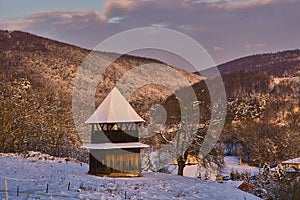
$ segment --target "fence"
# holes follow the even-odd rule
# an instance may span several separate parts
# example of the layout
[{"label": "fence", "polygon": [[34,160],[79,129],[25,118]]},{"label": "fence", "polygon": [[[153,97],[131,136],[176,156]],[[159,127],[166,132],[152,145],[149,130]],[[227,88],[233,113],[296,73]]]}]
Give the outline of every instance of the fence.
[{"label": "fence", "polygon": [[8,182],[5,178],[4,181],[4,190],[0,190],[0,199],[4,199],[4,195],[6,200],[11,199],[15,199],[19,197],[21,199],[32,197],[40,196],[51,197],[56,197],[62,199],[66,198],[81,199],[80,197],[76,196],[63,195],[55,193],[55,192],[60,191],[67,190],[65,191],[70,191],[71,187],[71,183],[70,182],[65,186],[65,190],[63,186],[58,187],[52,186],[49,184],[42,185],[38,185],[37,188],[31,189],[24,189],[17,185],[15,188],[10,187],[7,183]]},{"label": "fence", "polygon": [[[85,197],[81,195],[80,191],[84,191],[87,189],[87,191],[96,191],[96,189],[83,187],[85,186],[81,183],[79,187],[77,186],[72,186],[71,182],[68,182],[68,184],[61,185],[59,186],[51,185],[51,183],[37,185],[33,188],[28,189],[28,187],[16,185],[17,184],[12,184],[15,186],[10,186],[8,181],[4,178],[4,189],[0,189],[0,200],[5,199],[5,200],[16,199],[27,199],[31,198],[34,199],[38,198],[39,199],[48,199],[52,197],[52,198],[57,199],[85,199]],[[120,196],[124,197],[121,199],[126,199],[130,198],[130,197],[126,191],[119,191],[119,196]],[[90,200],[96,200],[100,198],[95,199],[88,197],[86,197]],[[107,190],[107,192],[112,194],[112,191]],[[17,180],[11,180],[14,182]],[[65,194],[60,194],[62,193],[67,193]],[[74,193],[78,193],[79,194],[74,194]]]}]

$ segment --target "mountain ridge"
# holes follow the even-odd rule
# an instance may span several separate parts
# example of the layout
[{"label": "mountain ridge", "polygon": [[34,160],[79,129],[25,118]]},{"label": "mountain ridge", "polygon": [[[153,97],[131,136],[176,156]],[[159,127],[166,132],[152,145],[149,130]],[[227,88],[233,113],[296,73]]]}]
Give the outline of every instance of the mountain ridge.
[{"label": "mountain ridge", "polygon": [[300,49],[293,50],[279,51],[275,53],[268,53],[251,55],[232,60],[228,62],[221,64],[217,66],[222,74],[226,74],[241,71],[264,72],[271,75],[278,76],[284,76],[295,75],[300,69]]}]

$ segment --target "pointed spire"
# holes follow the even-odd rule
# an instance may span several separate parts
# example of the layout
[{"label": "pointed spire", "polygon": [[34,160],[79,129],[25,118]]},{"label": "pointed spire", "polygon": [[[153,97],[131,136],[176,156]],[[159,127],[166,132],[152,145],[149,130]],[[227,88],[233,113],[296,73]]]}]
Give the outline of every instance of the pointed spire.
[{"label": "pointed spire", "polygon": [[115,86],[113,89],[103,101],[93,114],[91,115],[89,119],[87,119],[85,123],[91,124],[98,123],[109,123],[130,122],[142,122],[144,121],[136,112],[125,98]]}]

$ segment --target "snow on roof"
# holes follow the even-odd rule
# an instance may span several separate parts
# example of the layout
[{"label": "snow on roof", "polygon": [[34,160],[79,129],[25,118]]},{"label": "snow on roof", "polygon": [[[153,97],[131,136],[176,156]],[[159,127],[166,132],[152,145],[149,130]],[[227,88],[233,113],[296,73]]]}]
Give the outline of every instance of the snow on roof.
[{"label": "snow on roof", "polygon": [[135,111],[129,103],[115,86],[113,89],[103,101],[93,114],[91,115],[89,119],[87,119],[85,123],[91,124],[96,123],[108,123],[129,122],[142,122],[144,121]]},{"label": "snow on roof", "polygon": [[284,164],[300,164],[300,157],[292,159],[282,162]]},{"label": "snow on roof", "polygon": [[285,172],[290,173],[298,172],[296,169],[292,168],[285,168]]},{"label": "snow on roof", "polygon": [[150,146],[139,142],[131,142],[129,143],[109,143],[93,144],[86,144],[82,147],[84,148],[91,149],[118,149],[135,148],[146,148]]},{"label": "snow on roof", "polygon": [[229,184],[234,187],[237,188],[241,185],[243,185],[241,184],[245,181],[233,181],[232,180],[225,182],[225,183]]}]

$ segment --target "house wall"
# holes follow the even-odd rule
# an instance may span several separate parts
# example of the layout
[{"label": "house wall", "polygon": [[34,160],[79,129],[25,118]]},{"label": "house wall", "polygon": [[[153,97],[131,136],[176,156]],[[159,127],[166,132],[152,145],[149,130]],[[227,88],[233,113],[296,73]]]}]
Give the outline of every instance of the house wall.
[{"label": "house wall", "polygon": [[99,150],[90,150],[89,171],[90,174],[101,175],[119,174],[121,177],[123,173],[124,174],[130,174],[139,175],[141,172],[140,149],[137,149],[134,148],[130,149],[121,149]]},{"label": "house wall", "polygon": [[285,163],[283,164],[285,168],[293,168],[300,169],[300,163],[296,164],[292,163]]}]

